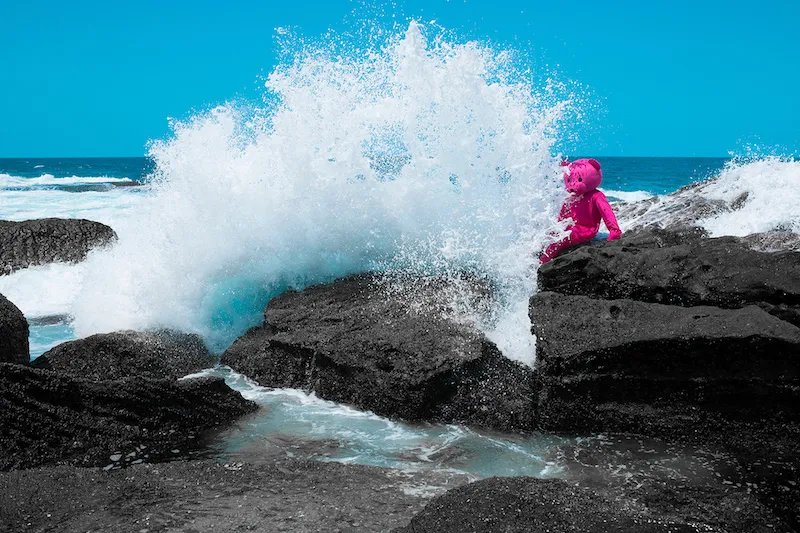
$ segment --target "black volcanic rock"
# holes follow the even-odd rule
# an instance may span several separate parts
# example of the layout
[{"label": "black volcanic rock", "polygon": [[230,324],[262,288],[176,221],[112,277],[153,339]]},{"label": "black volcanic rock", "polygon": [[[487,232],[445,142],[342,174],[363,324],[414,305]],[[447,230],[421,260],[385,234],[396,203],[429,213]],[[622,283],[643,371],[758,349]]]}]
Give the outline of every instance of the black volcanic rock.
[{"label": "black volcanic rock", "polygon": [[16,270],[32,266],[56,262],[76,263],[84,260],[91,249],[108,244],[116,240],[116,234],[110,227],[97,222],[81,219],[66,219],[48,218],[20,222],[0,221],[0,275],[11,273]]},{"label": "black volcanic rock", "polygon": [[78,378],[97,380],[110,380],[133,376],[175,379],[214,366],[215,359],[199,336],[169,330],[145,331],[125,331],[94,335],[81,339],[60,344],[34,360],[31,365],[36,368],[50,369]]},{"label": "black volcanic rock", "polygon": [[795,406],[800,398],[800,287],[799,254],[791,252],[763,253],[751,250],[752,240],[732,238],[708,239],[697,229],[670,231],[652,229],[626,234],[621,241],[573,248],[540,269],[539,286],[547,290],[531,298],[531,317],[537,341],[538,414],[541,429],[585,433],[622,433],[708,447],[733,456],[753,494],[791,527],[800,528],[800,489],[795,481],[800,473],[800,421]]},{"label": "black volcanic rock", "polygon": [[540,268],[538,281],[541,290],[611,299],[628,299],[683,306],[710,305],[726,308],[738,308],[753,304],[759,305],[772,314],[800,326],[800,252],[760,252],[751,249],[747,242],[735,237],[705,238],[701,230],[666,231],[655,228],[626,234],[618,241],[581,246],[568,251]]},{"label": "black volcanic rock", "polygon": [[769,314],[755,306],[732,310],[706,306],[682,307],[623,300],[606,300],[544,292],[532,297],[530,312],[537,343],[537,370],[540,382],[538,412],[543,426],[562,430],[595,431],[626,430],[631,428],[615,428],[594,409],[607,403],[668,404],[689,404],[739,419],[782,416],[798,420],[793,408],[800,395],[800,329]]},{"label": "black volcanic rock", "polygon": [[0,364],[5,362],[12,363],[27,364],[29,361],[29,326],[22,312],[11,302],[0,293]]},{"label": "black volcanic rock", "polygon": [[496,478],[482,480],[454,489],[434,499],[404,528],[395,530],[399,533],[472,533],[487,532],[526,533],[531,532],[640,533],[693,533],[698,531],[747,533],[790,530],[753,497],[746,494],[711,488],[685,493],[682,497],[654,486],[639,487],[636,492],[623,500],[618,500],[585,488],[569,484],[563,480],[522,477]]},{"label": "black volcanic rock", "polygon": [[202,378],[177,381],[170,379],[130,378],[99,382],[72,378],[56,372],[33,369],[19,365],[0,364],[0,470],[27,468],[50,463],[65,463],[83,466],[100,466],[129,463],[139,460],[153,461],[182,456],[198,446],[203,431],[226,425],[237,418],[256,409],[256,405],[229,388],[221,378]]},{"label": "black volcanic rock", "polygon": [[362,465],[311,461],[288,461],[275,464],[225,463],[198,460],[136,465],[121,471],[104,472],[97,469],[56,466],[0,473],[0,532],[30,531],[139,533],[143,531],[228,532],[254,531],[259,532],[385,532],[404,525],[436,494],[465,481],[466,476],[433,472],[404,472]]},{"label": "black volcanic rock", "polygon": [[414,305],[399,296],[386,293],[372,275],[358,275],[297,292],[288,292],[272,300],[265,311],[265,325],[250,331],[234,343],[223,355],[221,361],[265,386],[302,388],[316,393],[323,398],[349,404],[387,416],[405,419],[468,423],[503,430],[530,430],[534,423],[532,370],[503,356],[495,346],[473,327],[448,318],[437,301],[436,285],[421,291],[424,305]]}]

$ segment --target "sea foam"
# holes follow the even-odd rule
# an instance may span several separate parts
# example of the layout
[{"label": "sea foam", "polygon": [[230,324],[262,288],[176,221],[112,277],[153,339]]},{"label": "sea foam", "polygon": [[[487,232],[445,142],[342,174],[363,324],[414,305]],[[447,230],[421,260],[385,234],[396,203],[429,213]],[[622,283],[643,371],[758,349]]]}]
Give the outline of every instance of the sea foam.
[{"label": "sea foam", "polygon": [[299,288],[369,269],[400,269],[439,275],[467,270],[490,281],[498,293],[494,310],[473,317],[509,357],[532,363],[534,350],[526,304],[534,289],[538,252],[548,238],[563,199],[558,158],[552,154],[560,123],[571,104],[548,88],[538,88],[514,67],[510,55],[476,42],[454,43],[415,22],[379,46],[346,54],[328,54],[325,45],[306,47],[276,68],[267,78],[268,99],[263,107],[224,105],[175,125],[173,138],[153,144],[150,153],[157,167],[150,181],[153,196],[115,229],[121,237],[113,249],[92,255],[85,264],[84,283],[72,306],[76,334],[160,325],[201,333],[217,348],[223,348],[248,327],[259,323],[267,300],[287,288]]},{"label": "sea foam", "polygon": [[701,227],[707,230],[711,236],[743,236],[755,233],[778,231],[800,233],[800,163],[792,158],[772,156],[758,159],[734,159],[728,162],[721,171],[710,179],[682,189],[672,194],[648,199],[641,203],[621,206],[623,230],[653,225],[664,226],[687,224]]}]

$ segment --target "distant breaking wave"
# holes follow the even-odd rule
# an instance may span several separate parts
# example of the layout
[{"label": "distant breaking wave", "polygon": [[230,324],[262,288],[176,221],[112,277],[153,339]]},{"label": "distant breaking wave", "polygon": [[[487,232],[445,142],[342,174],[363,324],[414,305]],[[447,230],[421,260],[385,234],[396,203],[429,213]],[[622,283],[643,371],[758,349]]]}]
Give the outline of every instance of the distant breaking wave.
[{"label": "distant breaking wave", "polygon": [[6,189],[13,188],[17,189],[26,188],[32,188],[50,186],[67,186],[95,184],[133,183],[132,179],[103,176],[84,177],[80,176],[62,177],[56,177],[50,174],[44,174],[38,177],[21,177],[0,173],[0,189]]}]

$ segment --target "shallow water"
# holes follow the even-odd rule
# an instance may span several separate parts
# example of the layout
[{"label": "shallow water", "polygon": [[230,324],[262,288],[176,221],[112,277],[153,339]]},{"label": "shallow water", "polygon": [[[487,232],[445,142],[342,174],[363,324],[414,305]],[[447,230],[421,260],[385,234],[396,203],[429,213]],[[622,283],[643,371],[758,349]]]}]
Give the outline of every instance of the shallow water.
[{"label": "shallow water", "polygon": [[411,424],[395,421],[320,398],[296,389],[269,389],[258,385],[227,367],[221,366],[195,375],[222,376],[230,386],[261,407],[257,412],[236,422],[233,427],[210,439],[210,454],[225,462],[269,462],[283,458],[346,462],[411,471],[434,471],[467,476],[476,479],[492,476],[523,476],[564,478],[587,485],[633,487],[650,480],[669,480],[697,486],[719,485],[746,489],[746,483],[736,461],[728,455],[700,447],[670,445],[658,440],[612,436],[570,436],[538,433],[528,434],[507,434],[451,424]]}]

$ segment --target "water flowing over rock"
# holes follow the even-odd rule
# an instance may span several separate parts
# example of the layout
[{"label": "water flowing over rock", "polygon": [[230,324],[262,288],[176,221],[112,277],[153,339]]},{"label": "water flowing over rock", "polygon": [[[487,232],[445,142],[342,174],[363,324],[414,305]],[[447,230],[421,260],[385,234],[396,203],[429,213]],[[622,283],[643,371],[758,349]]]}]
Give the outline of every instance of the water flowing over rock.
[{"label": "water flowing over rock", "polygon": [[100,223],[82,219],[66,219],[48,218],[20,222],[8,221],[0,221],[0,275],[7,274],[19,269],[56,262],[76,263],[84,260],[91,249],[106,245],[116,240],[116,233],[109,227]]},{"label": "water flowing over rock", "polygon": [[[773,252],[778,251],[800,251],[800,239],[796,215],[783,206],[773,213],[768,213],[769,205],[782,200],[771,189],[779,191],[787,185],[787,181],[795,178],[786,174],[792,172],[791,163],[769,158],[749,165],[730,165],[720,176],[685,186],[667,195],[657,196],[634,202],[618,202],[614,204],[615,213],[626,231],[661,228],[673,231],[688,227],[714,228],[714,235],[740,235],[743,243],[756,250]],[[740,224],[731,224],[732,219],[746,220],[758,217],[758,223]],[[790,200],[786,205],[792,205]]]},{"label": "water flowing over rock", "polygon": [[[223,355],[221,361],[265,386],[302,388],[326,399],[342,402],[386,416],[404,419],[468,423],[508,431],[532,429],[534,424],[532,370],[507,358],[475,328],[451,318],[437,301],[436,284],[417,292],[410,302],[385,291],[378,276],[359,275],[295,292],[288,292],[272,300],[266,309],[264,326],[253,329],[234,343]],[[420,297],[428,301],[423,305],[415,305]]]},{"label": "water flowing over rock", "polygon": [[0,293],[0,363],[6,362],[11,363],[27,364],[29,360],[29,326],[22,312],[11,302]]},{"label": "water flowing over rock", "polygon": [[0,458],[0,470],[32,467],[55,462],[86,466],[104,466],[178,458],[197,448],[203,432],[229,423],[239,417],[256,409],[256,405],[229,388],[221,378],[203,378],[175,381],[170,379],[130,378],[100,382],[73,378],[57,372],[34,369],[18,365],[0,364]]},{"label": "water flowing over rock", "polygon": [[753,497],[743,493],[731,493],[717,489],[706,489],[677,497],[675,493],[651,486],[637,488],[637,503],[632,503],[632,498],[617,500],[586,488],[571,485],[562,480],[523,477],[491,478],[460,487],[434,499],[398,533],[455,533],[501,531],[509,533],[547,532],[554,533],[580,532],[595,533],[653,533],[710,531],[719,532],[751,532],[790,531]]},{"label": "water flowing over rock", "polygon": [[146,332],[126,331],[95,335],[82,339],[63,343],[53,348],[33,361],[32,367],[50,369],[77,378],[99,380],[107,380],[138,376],[143,377],[176,379],[215,365],[215,359],[199,336],[170,330],[159,330]]},{"label": "water flowing over rock", "polygon": [[656,196],[635,202],[621,202],[615,203],[614,208],[619,219],[625,221],[628,228],[637,228],[653,227],[669,229],[691,226],[706,218],[723,213],[734,211],[741,208],[747,200],[748,196],[745,192],[732,201],[708,198],[703,195],[704,190],[715,183],[715,178],[682,187],[676,191],[664,196]]}]

